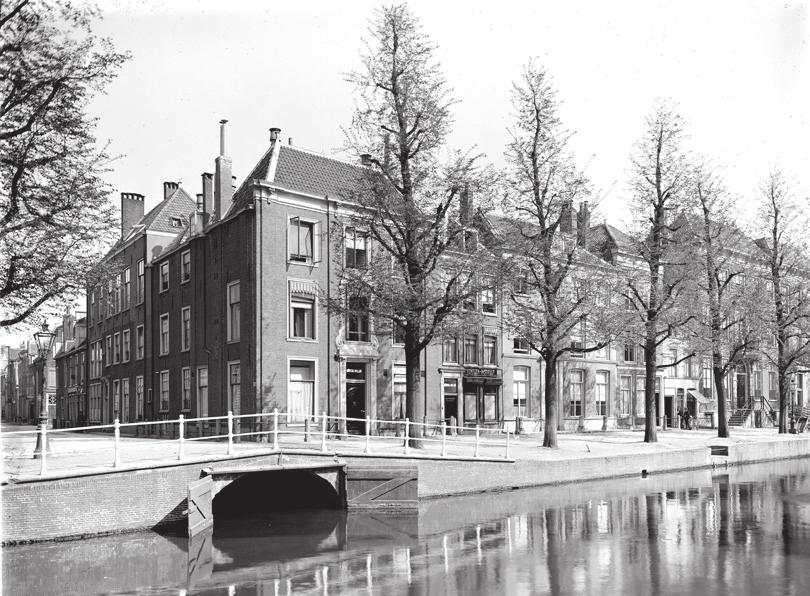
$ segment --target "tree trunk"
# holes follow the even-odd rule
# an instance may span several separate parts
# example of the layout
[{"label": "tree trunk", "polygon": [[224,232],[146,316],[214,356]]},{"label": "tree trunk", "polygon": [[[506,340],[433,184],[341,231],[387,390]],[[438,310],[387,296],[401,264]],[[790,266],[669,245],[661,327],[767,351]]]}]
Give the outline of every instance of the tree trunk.
[{"label": "tree trunk", "polygon": [[[778,370],[779,404],[779,433],[782,434],[788,433],[788,406],[789,384],[786,371],[779,365]],[[780,345],[780,351],[782,349]]]},{"label": "tree trunk", "polygon": [[656,359],[655,340],[651,339],[648,331],[648,337],[644,347],[645,360],[645,431],[644,442],[651,443],[657,442],[656,418],[657,418],[655,389],[656,371]]},{"label": "tree trunk", "polygon": [[545,390],[544,394],[545,412],[544,432],[543,447],[558,448],[557,435],[558,413],[556,357],[553,357],[546,360],[545,372],[544,376],[545,380]]},{"label": "tree trunk", "polygon": [[409,445],[413,448],[424,448],[423,441],[419,440],[423,435],[424,429],[422,425],[425,416],[421,391],[421,364],[420,359],[421,351],[416,348],[416,339],[406,331],[405,355],[406,367],[406,415],[410,422],[419,424],[411,424],[409,428]]},{"label": "tree trunk", "polygon": [[728,425],[725,394],[723,382],[723,372],[722,367],[719,363],[721,358],[720,354],[714,352],[713,357],[713,376],[717,399],[718,423],[718,437],[722,438],[726,438],[730,437]]}]

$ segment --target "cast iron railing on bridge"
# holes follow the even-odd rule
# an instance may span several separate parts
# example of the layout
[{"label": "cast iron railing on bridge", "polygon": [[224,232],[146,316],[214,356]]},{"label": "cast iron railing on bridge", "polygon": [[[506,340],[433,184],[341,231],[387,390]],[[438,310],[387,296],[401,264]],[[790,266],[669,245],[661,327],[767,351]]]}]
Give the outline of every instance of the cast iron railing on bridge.
[{"label": "cast iron railing on bridge", "polygon": [[[318,415],[306,415],[275,411],[266,413],[235,415],[231,412],[224,416],[186,418],[181,414],[178,419],[127,423],[121,423],[117,418],[112,424],[52,429],[43,424],[35,430],[4,432],[4,460],[31,459],[32,453],[6,455],[8,440],[31,436],[31,449],[37,434],[43,448],[33,451],[33,458],[40,460],[39,475],[47,475],[49,458],[112,450],[112,464],[99,464],[96,468],[122,467],[122,453],[140,451],[144,446],[176,444],[176,452],[170,456],[172,460],[184,461],[188,443],[200,441],[225,440],[225,456],[236,456],[235,443],[243,438],[254,438],[271,443],[270,453],[280,452],[280,440],[293,439],[295,449],[307,449],[312,442],[320,441],[319,447],[310,451],[329,453],[328,441],[340,440],[341,452],[383,457],[413,457],[415,453],[408,439],[412,427],[422,427],[423,431],[418,440],[438,447],[438,453],[429,449],[418,451],[418,457],[431,457],[475,460],[480,458],[511,460],[510,452],[512,440],[511,430],[450,426],[444,420],[439,424],[416,423],[409,420],[391,420],[329,416],[325,413]],[[112,437],[103,434],[94,438],[111,439],[112,444],[83,450],[75,450],[59,454],[49,445],[60,443],[49,439],[70,433],[107,431],[112,429]],[[137,439],[123,447],[121,429],[135,429],[137,438],[141,429],[158,425],[177,427],[177,439]],[[186,429],[190,423],[219,425],[225,419],[227,433],[189,437]],[[359,435],[329,428],[346,429],[349,423],[355,423],[365,431]],[[252,427],[260,429],[241,432],[241,421],[254,423]],[[210,450],[203,455],[223,455]],[[128,462],[150,461],[143,458]],[[493,457],[493,449],[502,455]],[[250,451],[244,451],[238,455],[249,455]],[[69,435],[77,438],[88,435]],[[494,439],[485,436],[496,435]]]}]

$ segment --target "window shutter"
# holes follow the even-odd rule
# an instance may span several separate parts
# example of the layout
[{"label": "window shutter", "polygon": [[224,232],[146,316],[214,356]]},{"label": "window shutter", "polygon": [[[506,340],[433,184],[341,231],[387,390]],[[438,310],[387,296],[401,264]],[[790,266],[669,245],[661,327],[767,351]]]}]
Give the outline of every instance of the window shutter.
[{"label": "window shutter", "polygon": [[313,262],[317,263],[321,262],[321,222],[317,222],[313,224]]}]

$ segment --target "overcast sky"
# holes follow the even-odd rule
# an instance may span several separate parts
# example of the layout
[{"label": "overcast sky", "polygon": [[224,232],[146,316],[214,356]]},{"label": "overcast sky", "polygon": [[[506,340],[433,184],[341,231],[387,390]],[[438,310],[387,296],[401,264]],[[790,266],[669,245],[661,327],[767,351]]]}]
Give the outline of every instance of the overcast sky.
[{"label": "overcast sky", "polygon": [[[607,195],[603,209],[608,220],[620,223],[627,185],[628,156],[657,97],[674,97],[689,125],[690,144],[726,167],[729,188],[750,201],[759,180],[777,164],[795,181],[799,196],[808,195],[810,154],[810,22],[807,2],[668,2],[647,0],[635,2],[445,2],[415,0],[409,3],[438,47],[438,56],[459,101],[451,144],[463,148],[474,146],[500,166],[510,117],[509,89],[524,63],[533,56],[553,75],[562,103],[561,114],[567,127],[575,131],[574,148],[599,194]],[[159,199],[162,180],[180,180],[189,192],[199,192],[199,173],[212,170],[218,147],[218,120],[229,118],[228,147],[240,183],[267,147],[269,127],[277,126],[299,146],[327,153],[339,152],[343,141],[341,126],[348,124],[354,100],[343,74],[358,65],[358,50],[377,2],[351,1],[262,2],[189,0],[107,0],[100,3],[106,17],[96,29],[133,55],[107,94],[92,105],[100,120],[99,138],[111,140],[111,153],[121,155],[110,178],[116,190],[146,193],[148,208]]]}]

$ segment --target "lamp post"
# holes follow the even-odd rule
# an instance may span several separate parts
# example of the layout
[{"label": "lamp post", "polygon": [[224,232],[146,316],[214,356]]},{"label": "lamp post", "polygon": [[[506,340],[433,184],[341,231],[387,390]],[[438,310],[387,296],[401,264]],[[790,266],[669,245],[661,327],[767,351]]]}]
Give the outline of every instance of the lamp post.
[{"label": "lamp post", "polygon": [[[40,394],[41,408],[39,418],[39,428],[47,427],[48,421],[48,401],[45,393],[46,381],[45,382],[47,356],[52,347],[55,336],[54,332],[48,330],[47,323],[43,323],[41,331],[34,334],[41,363],[41,390]],[[33,457],[37,459],[42,457],[42,451],[49,452],[49,441],[46,437],[45,445],[42,445],[42,433],[38,433]]]}]

